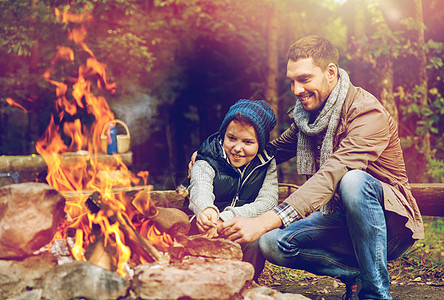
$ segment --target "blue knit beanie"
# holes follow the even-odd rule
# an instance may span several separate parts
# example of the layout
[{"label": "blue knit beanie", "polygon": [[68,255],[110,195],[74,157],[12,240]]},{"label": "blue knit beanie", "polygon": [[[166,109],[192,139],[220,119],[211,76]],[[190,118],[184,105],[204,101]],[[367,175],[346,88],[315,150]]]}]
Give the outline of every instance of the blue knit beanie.
[{"label": "blue knit beanie", "polygon": [[221,137],[225,134],[225,131],[228,125],[232,120],[238,113],[248,119],[256,130],[257,138],[258,136],[259,150],[263,150],[270,137],[270,133],[276,125],[276,118],[274,113],[272,109],[266,101],[262,100],[251,100],[241,99],[231,106],[222,123],[219,130]]}]

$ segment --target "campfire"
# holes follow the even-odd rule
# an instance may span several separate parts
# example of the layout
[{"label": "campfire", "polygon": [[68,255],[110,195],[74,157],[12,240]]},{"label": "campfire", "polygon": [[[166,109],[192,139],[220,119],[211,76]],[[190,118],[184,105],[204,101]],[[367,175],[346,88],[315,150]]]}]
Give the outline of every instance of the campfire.
[{"label": "campfire", "polygon": [[[85,42],[88,24],[92,18],[89,13],[75,14],[55,9],[56,16],[73,27],[69,34],[69,40],[73,42],[74,47],[60,46],[43,77],[55,92],[54,112],[44,135],[36,144],[36,150],[46,162],[47,169],[46,183],[23,183],[6,186],[0,189],[2,212],[1,221],[0,263],[14,274],[20,274],[19,278],[3,275],[11,279],[13,288],[7,289],[8,281],[2,284],[0,298],[16,297],[42,299],[70,299],[75,298],[98,299],[134,299],[135,295],[142,299],[177,299],[183,297],[195,299],[226,299],[240,293],[241,289],[253,278],[253,268],[250,264],[241,262],[242,252],[238,244],[222,239],[207,239],[201,236],[187,237],[189,226],[188,216],[177,208],[169,207],[168,200],[159,205],[152,197],[153,193],[147,183],[149,173],[145,171],[134,175],[123,162],[119,153],[104,153],[102,133],[108,132],[107,141],[112,143],[108,125],[115,123],[115,118],[105,98],[104,94],[113,94],[118,87],[107,79],[104,64],[98,61]],[[65,63],[78,66],[75,75],[62,78],[59,71]],[[13,99],[7,99],[10,105],[25,108]],[[81,62],[77,61],[79,57],[87,57]]]},{"label": "campfire", "polygon": [[[124,193],[116,193],[115,188],[132,188],[143,180],[146,186],[148,172],[141,172],[136,176],[130,172],[117,154],[113,154],[113,161],[103,162],[97,159],[103,150],[101,136],[105,128],[115,120],[114,115],[102,93],[114,94],[117,85],[109,81],[105,73],[106,66],[98,61],[85,42],[87,34],[87,24],[91,19],[90,13],[74,14],[56,9],[55,14],[61,21],[75,25],[67,37],[76,47],[59,46],[50,66],[42,76],[55,89],[56,99],[54,104],[56,113],[52,117],[44,135],[36,144],[36,150],[44,159],[48,167],[47,183],[62,194],[74,191],[93,190],[94,194],[86,196],[70,197],[65,206],[66,217],[57,231],[55,239],[72,239],[74,244],[70,249],[76,260],[81,261],[97,259],[96,249],[87,257],[90,248],[99,249],[98,243],[104,244],[100,247],[113,254],[108,260],[106,268],[115,271],[122,276],[127,277],[126,267],[130,264],[137,264],[156,261],[165,261],[164,257],[157,251],[153,244],[162,249],[167,249],[176,244],[168,233],[159,231],[154,224],[161,222],[157,216],[159,212],[149,198],[146,190],[141,189],[133,201]],[[78,66],[76,76],[60,79],[59,69],[66,62]],[[66,164],[62,156],[74,153],[79,158]],[[86,60],[78,63],[76,49],[81,49],[82,57],[86,55]],[[9,98],[11,105],[16,103]]]}]

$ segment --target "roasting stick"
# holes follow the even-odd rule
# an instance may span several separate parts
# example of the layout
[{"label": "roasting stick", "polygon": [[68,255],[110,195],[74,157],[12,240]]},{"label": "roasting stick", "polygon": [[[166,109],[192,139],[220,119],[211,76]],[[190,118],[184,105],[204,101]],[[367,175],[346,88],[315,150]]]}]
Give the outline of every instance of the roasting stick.
[{"label": "roasting stick", "polygon": [[189,197],[188,191],[185,186],[181,184],[176,188],[176,192],[183,197],[188,200],[202,213],[207,217],[207,219],[211,221],[213,225],[214,228],[217,228],[217,223],[210,219],[208,215]]}]

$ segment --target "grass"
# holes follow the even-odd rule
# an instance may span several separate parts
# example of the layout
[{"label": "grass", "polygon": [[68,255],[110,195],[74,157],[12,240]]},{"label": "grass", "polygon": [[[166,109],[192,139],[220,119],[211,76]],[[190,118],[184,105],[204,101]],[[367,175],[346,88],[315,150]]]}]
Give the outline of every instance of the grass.
[{"label": "grass", "polygon": [[395,280],[407,279],[429,281],[444,281],[444,218],[440,217],[427,217],[423,217],[425,229],[425,238],[416,242],[410,250],[405,253],[402,257],[389,263],[389,269],[392,281]]},{"label": "grass", "polygon": [[[422,282],[444,284],[444,217],[423,217],[425,229],[425,239],[418,241],[401,257],[388,263],[389,272],[392,283],[401,283],[418,281]],[[303,281],[312,280],[315,275],[305,271],[293,269],[277,266],[267,262],[263,273],[260,279],[261,284],[269,285],[273,285],[273,282],[278,282],[282,280]]]}]

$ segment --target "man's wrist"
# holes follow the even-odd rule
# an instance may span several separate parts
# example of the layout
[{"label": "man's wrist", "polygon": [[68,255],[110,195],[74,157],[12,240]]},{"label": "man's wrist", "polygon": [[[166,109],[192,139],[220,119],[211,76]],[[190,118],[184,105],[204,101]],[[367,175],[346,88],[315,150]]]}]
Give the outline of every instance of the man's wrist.
[{"label": "man's wrist", "polygon": [[261,215],[257,217],[261,224],[260,228],[264,228],[262,234],[282,226],[282,222],[280,217],[272,210],[270,210]]},{"label": "man's wrist", "polygon": [[285,228],[286,227],[295,221],[296,221],[302,218],[301,217],[297,211],[287,203],[284,202],[279,205],[275,207],[274,207],[272,211],[277,214],[281,221],[281,226]]}]

